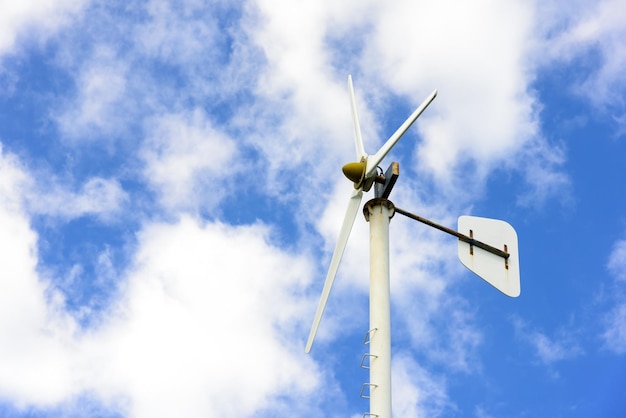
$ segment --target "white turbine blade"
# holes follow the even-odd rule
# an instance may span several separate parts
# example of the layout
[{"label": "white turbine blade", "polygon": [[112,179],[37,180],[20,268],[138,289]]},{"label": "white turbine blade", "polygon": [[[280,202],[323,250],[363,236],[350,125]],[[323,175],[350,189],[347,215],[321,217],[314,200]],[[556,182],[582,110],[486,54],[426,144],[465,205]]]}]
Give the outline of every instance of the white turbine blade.
[{"label": "white turbine blade", "polygon": [[370,177],[382,160],[421,114],[435,98],[437,94],[436,88],[428,97],[406,120],[376,153],[368,158],[366,172],[365,176],[366,178]]},{"label": "white turbine blade", "polygon": [[322,293],[318,305],[305,349],[306,354],[310,352],[318,328],[339,266],[342,257],[353,225],[360,205],[363,193],[362,190],[354,190],[350,199],[336,245],[325,281]]},{"label": "white turbine blade", "polygon": [[362,158],[367,156],[365,152],[361,133],[359,120],[357,111],[352,79],[351,74],[348,77],[348,84],[350,96],[351,108],[354,130],[354,134],[356,150],[357,161],[360,161]]}]

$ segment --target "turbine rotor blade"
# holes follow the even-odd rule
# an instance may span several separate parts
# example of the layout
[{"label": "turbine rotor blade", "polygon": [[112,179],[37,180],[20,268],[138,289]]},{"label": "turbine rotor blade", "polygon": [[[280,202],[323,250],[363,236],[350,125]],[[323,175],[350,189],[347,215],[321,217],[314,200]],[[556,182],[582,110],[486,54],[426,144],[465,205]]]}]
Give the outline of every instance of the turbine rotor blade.
[{"label": "turbine rotor blade", "polygon": [[356,104],[351,74],[348,77],[348,84],[350,97],[351,109],[354,131],[355,145],[356,151],[357,161],[361,161],[363,157],[367,157],[367,154],[365,152],[361,133],[359,120],[357,111]]},{"label": "turbine rotor blade", "polygon": [[421,114],[435,98],[437,94],[436,88],[426,99],[405,121],[376,153],[368,158],[365,177],[368,178],[375,172],[376,168],[382,160]]},{"label": "turbine rotor blade", "polygon": [[317,332],[331,289],[342,257],[352,228],[362,199],[363,192],[359,189],[352,192],[340,232],[325,281],[308,339],[305,350],[306,354],[310,352],[313,342]]}]

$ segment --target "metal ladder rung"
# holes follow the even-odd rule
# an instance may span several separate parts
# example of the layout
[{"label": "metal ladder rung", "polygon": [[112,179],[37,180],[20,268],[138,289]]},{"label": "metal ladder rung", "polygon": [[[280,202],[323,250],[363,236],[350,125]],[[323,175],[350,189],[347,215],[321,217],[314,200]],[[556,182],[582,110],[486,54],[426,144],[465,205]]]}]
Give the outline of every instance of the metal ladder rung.
[{"label": "metal ladder rung", "polygon": [[[371,358],[377,358],[378,356],[373,354],[367,353],[363,355],[361,362],[360,367],[364,369],[370,369],[371,361],[372,361]],[[365,359],[369,357],[370,359],[370,365],[365,365]]]},{"label": "metal ladder rung", "polygon": [[378,330],[376,329],[378,328],[373,328],[366,332],[365,338],[363,342],[364,345],[368,345],[370,343],[371,339],[371,334]]},{"label": "metal ladder rung", "polygon": [[360,397],[364,399],[370,399],[370,395],[365,395],[364,394],[365,388],[366,386],[370,388],[370,394],[371,394],[372,387],[375,388],[378,386],[378,385],[370,383],[364,383],[361,390]]}]

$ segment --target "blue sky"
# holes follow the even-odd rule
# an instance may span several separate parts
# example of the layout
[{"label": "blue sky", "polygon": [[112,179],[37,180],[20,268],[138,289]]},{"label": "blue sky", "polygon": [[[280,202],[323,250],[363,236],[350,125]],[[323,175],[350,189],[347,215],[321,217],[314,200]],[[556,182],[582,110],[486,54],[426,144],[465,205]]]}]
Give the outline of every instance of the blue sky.
[{"label": "blue sky", "polygon": [[303,350],[351,187],[339,169],[355,155],[346,76],[352,73],[366,150],[372,154],[435,87],[439,96],[383,162],[399,161],[401,173],[391,198],[397,206],[454,228],[460,214],[506,219],[520,236],[521,297],[508,299],[457,262],[455,239],[398,216],[391,221],[393,415],[407,417],[623,417],[626,413],[626,213],[624,190],[626,143],[626,21],[623,1],[460,2],[357,1],[141,1],[35,0],[0,4],[0,415],[8,417],[291,417],[295,416],[360,417],[369,407],[358,395],[368,375],[359,367],[368,317],[368,224],[358,215],[311,355]]}]

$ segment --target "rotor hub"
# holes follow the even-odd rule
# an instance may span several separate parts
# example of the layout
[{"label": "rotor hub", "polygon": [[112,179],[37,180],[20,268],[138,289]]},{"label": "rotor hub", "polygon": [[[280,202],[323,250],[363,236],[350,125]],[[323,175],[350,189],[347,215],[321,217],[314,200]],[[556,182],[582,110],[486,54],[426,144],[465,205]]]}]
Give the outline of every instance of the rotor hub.
[{"label": "rotor hub", "polygon": [[365,177],[366,163],[363,161],[359,162],[353,162],[345,164],[342,168],[343,173],[348,179],[354,183],[355,190],[361,188],[363,181]]}]

